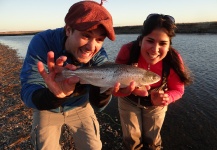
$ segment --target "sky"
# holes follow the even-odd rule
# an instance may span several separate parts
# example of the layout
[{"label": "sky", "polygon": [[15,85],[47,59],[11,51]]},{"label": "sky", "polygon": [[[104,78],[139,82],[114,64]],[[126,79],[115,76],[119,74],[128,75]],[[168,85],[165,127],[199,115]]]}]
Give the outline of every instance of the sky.
[{"label": "sky", "polygon": [[[113,23],[114,27],[121,26],[141,25],[148,15],[152,13],[156,13],[170,15],[174,17],[177,23],[185,23],[204,22],[217,21],[217,0],[107,0],[103,5],[111,14],[113,17]],[[70,6],[81,0],[0,0],[0,32],[11,31],[25,31],[53,29],[65,26],[64,18]],[[93,0],[99,2],[101,0]]]}]

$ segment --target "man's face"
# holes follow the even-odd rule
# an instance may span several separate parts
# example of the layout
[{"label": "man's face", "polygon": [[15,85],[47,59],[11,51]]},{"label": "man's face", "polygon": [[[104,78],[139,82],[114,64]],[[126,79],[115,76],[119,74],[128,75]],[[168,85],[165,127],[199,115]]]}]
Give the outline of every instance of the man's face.
[{"label": "man's face", "polygon": [[81,31],[75,30],[73,31],[68,25],[66,28],[66,34],[68,38],[67,39],[65,44],[65,48],[67,52],[72,54],[78,62],[83,63],[88,63],[93,56],[100,50],[106,37],[106,31],[103,26],[99,26],[95,29],[87,31]]}]

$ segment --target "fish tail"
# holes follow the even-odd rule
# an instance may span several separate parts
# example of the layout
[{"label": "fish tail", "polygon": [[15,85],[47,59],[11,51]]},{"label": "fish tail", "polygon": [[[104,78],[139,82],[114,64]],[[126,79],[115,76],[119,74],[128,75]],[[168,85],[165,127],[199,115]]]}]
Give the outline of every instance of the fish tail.
[{"label": "fish tail", "polygon": [[62,81],[67,78],[71,77],[75,75],[71,70],[64,70],[60,73],[56,74],[55,79],[55,81]]},{"label": "fish tail", "polygon": [[76,75],[72,72],[74,71],[68,70],[63,70],[62,73],[63,77],[68,78],[74,76]]}]

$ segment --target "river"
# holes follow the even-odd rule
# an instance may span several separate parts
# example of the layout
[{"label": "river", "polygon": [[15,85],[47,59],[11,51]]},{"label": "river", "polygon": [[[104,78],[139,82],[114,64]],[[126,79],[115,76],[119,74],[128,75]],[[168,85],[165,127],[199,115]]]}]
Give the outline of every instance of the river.
[{"label": "river", "polygon": [[[195,80],[193,84],[186,88],[183,98],[169,106],[162,130],[162,136],[165,149],[202,149],[210,149],[214,150],[217,149],[217,86],[217,59],[216,61],[217,53],[217,34],[177,34],[173,41],[173,46],[179,51],[187,65],[188,65],[194,75]],[[0,36],[0,43],[10,46],[12,48],[17,50],[18,54],[21,58],[25,57],[27,47],[32,37],[32,34],[27,36]],[[117,35],[115,43],[107,39],[105,41],[104,46],[108,53],[110,60],[114,61],[116,55],[122,44],[134,40],[139,35],[135,34],[127,34],[123,35]],[[109,106],[104,111],[114,117],[118,117],[117,102],[113,100]]]}]

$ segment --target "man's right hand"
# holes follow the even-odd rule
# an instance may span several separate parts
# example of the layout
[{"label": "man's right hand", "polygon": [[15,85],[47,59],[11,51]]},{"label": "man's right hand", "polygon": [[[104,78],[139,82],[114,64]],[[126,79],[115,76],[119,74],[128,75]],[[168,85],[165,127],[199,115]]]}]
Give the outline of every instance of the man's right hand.
[{"label": "man's right hand", "polygon": [[38,71],[44,80],[48,88],[55,96],[59,98],[63,98],[70,95],[74,92],[76,83],[79,82],[79,78],[75,76],[68,78],[65,79],[61,81],[56,81],[55,78],[57,74],[62,72],[62,70],[66,68],[71,70],[75,70],[77,69],[76,66],[68,64],[64,67],[63,66],[63,65],[67,58],[66,56],[62,56],[57,59],[55,64],[54,59],[54,54],[51,50],[47,55],[47,63],[49,72],[48,73],[45,71],[43,63],[39,61],[37,65],[38,69]]}]

